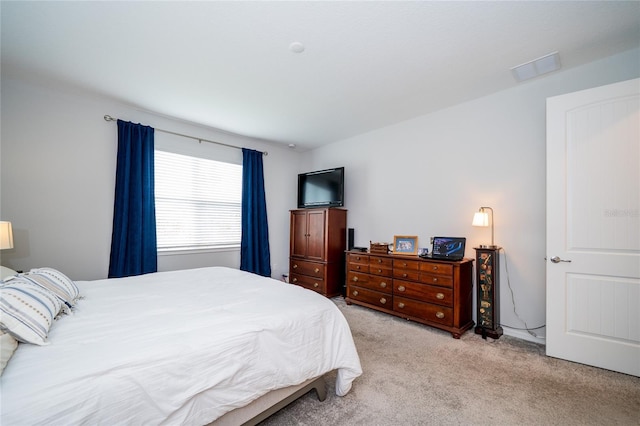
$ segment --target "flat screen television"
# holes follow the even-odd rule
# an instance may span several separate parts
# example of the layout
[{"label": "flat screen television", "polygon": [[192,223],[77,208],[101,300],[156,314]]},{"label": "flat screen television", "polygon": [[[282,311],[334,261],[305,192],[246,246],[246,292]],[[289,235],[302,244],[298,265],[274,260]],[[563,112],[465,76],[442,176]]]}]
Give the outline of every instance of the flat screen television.
[{"label": "flat screen television", "polygon": [[298,174],[298,208],[327,207],[342,207],[344,204],[344,167],[336,168],[305,173]]}]

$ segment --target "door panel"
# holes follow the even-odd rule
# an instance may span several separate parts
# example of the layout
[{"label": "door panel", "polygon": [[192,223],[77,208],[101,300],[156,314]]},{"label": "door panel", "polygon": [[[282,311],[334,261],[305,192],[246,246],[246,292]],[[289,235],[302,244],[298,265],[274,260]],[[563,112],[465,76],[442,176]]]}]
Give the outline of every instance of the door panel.
[{"label": "door panel", "polygon": [[292,256],[306,257],[308,239],[307,234],[307,217],[306,212],[294,211],[292,214],[291,229],[290,233],[291,237],[291,247],[290,252]]},{"label": "door panel", "polygon": [[310,259],[324,261],[325,260],[325,230],[326,210],[308,211],[308,228],[307,228],[309,236],[308,240],[307,257]]},{"label": "door panel", "polygon": [[551,98],[547,102],[547,259],[547,355],[640,376],[640,125],[639,79]]},{"label": "door panel", "polygon": [[[579,334],[624,342],[640,342],[640,312],[634,308],[634,301],[640,300],[639,285],[638,280],[609,276],[600,276],[577,274],[567,274],[567,306],[568,310],[567,319],[567,332],[575,334]],[[598,316],[593,314],[600,311],[604,315]]]}]

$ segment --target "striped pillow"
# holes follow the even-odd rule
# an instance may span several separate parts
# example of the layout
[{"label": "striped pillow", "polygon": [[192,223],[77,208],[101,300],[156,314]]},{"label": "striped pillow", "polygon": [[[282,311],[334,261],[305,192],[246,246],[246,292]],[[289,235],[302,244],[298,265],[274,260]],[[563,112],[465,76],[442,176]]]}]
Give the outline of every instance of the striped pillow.
[{"label": "striped pillow", "polygon": [[18,341],[40,345],[45,345],[49,330],[56,315],[60,312],[62,305],[58,297],[50,291],[20,276],[11,280],[0,288],[0,328],[15,337]]},{"label": "striped pillow", "polygon": [[24,277],[55,293],[67,306],[74,307],[79,297],[79,290],[75,283],[64,274],[52,268],[44,267],[42,268],[32,269],[29,273],[24,275]]}]

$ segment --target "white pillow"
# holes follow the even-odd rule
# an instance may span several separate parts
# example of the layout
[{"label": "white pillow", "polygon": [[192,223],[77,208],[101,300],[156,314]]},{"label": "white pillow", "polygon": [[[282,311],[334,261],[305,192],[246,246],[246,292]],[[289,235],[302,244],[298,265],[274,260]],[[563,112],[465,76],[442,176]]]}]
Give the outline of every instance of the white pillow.
[{"label": "white pillow", "polygon": [[25,274],[26,278],[30,279],[51,291],[61,298],[69,307],[74,307],[79,297],[79,290],[75,283],[60,271],[47,267],[32,269],[29,274]]},{"label": "white pillow", "polygon": [[18,346],[18,343],[13,336],[0,330],[0,376]]},{"label": "white pillow", "polygon": [[60,299],[52,292],[18,275],[0,288],[0,329],[9,333],[19,341],[39,345],[47,344],[46,339],[53,320],[60,311],[62,306]]}]

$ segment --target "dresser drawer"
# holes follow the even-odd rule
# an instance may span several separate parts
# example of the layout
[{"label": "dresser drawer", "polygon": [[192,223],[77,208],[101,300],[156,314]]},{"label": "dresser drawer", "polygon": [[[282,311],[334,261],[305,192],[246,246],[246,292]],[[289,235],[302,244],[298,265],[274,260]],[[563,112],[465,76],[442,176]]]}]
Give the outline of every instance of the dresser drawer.
[{"label": "dresser drawer", "polygon": [[393,271],[393,277],[396,279],[411,280],[418,281],[420,275],[418,271],[399,269],[394,268]]},{"label": "dresser drawer", "polygon": [[290,259],[290,274],[295,274],[306,275],[322,279],[325,274],[325,264],[295,259]]},{"label": "dresser drawer", "polygon": [[347,296],[351,299],[385,308],[391,310],[393,307],[393,299],[392,295],[371,290],[366,288],[355,286],[349,286],[348,292]]},{"label": "dresser drawer", "polygon": [[290,283],[297,285],[322,293],[326,292],[325,282],[321,279],[319,279],[312,277],[294,273],[290,275]]},{"label": "dresser drawer", "polygon": [[430,284],[447,287],[453,287],[453,278],[450,274],[449,276],[426,273],[420,273],[420,281],[426,284]]},{"label": "dresser drawer", "polygon": [[394,296],[393,310],[401,315],[405,315],[419,318],[428,321],[448,326],[453,326],[453,309],[446,307],[436,305],[396,296]]},{"label": "dresser drawer", "polygon": [[347,274],[347,283],[350,285],[366,285],[370,280],[370,275],[368,274],[351,271],[350,270]]},{"label": "dresser drawer", "polygon": [[348,265],[348,270],[351,271],[359,272],[364,273],[368,273],[369,271],[369,266],[368,264],[354,263],[349,262]]},{"label": "dresser drawer", "polygon": [[371,267],[371,268],[378,267],[376,268],[391,269],[393,266],[393,262],[391,258],[385,257],[374,256],[370,256],[369,263]]},{"label": "dresser drawer", "polygon": [[387,267],[382,265],[377,265],[371,264],[369,267],[369,271],[371,274],[380,276],[385,277],[392,277],[393,273],[393,271],[391,267]]},{"label": "dresser drawer", "polygon": [[421,261],[413,260],[398,259],[394,259],[393,262],[393,266],[394,270],[399,269],[413,271],[419,271],[420,269],[420,265]]},{"label": "dresser drawer", "polygon": [[393,287],[393,280],[389,278],[377,276],[370,275],[367,281],[359,281],[356,283],[351,282],[350,285],[354,285],[365,288],[385,293],[391,295]]},{"label": "dresser drawer", "polygon": [[361,263],[368,264],[369,262],[369,257],[368,255],[356,254],[350,253],[348,256],[348,261],[351,263]]},{"label": "dresser drawer", "polygon": [[444,288],[423,284],[398,280],[394,280],[393,289],[394,296],[400,296],[445,306],[453,307],[453,291],[448,288]]},{"label": "dresser drawer", "polygon": [[347,260],[348,265],[348,269],[356,271],[365,272],[365,273],[369,271],[369,256],[362,255],[358,254],[349,254]]},{"label": "dresser drawer", "polygon": [[444,263],[430,262],[423,262],[420,266],[420,271],[425,272],[432,274],[443,275],[447,275],[451,276],[453,272],[453,265]]}]

